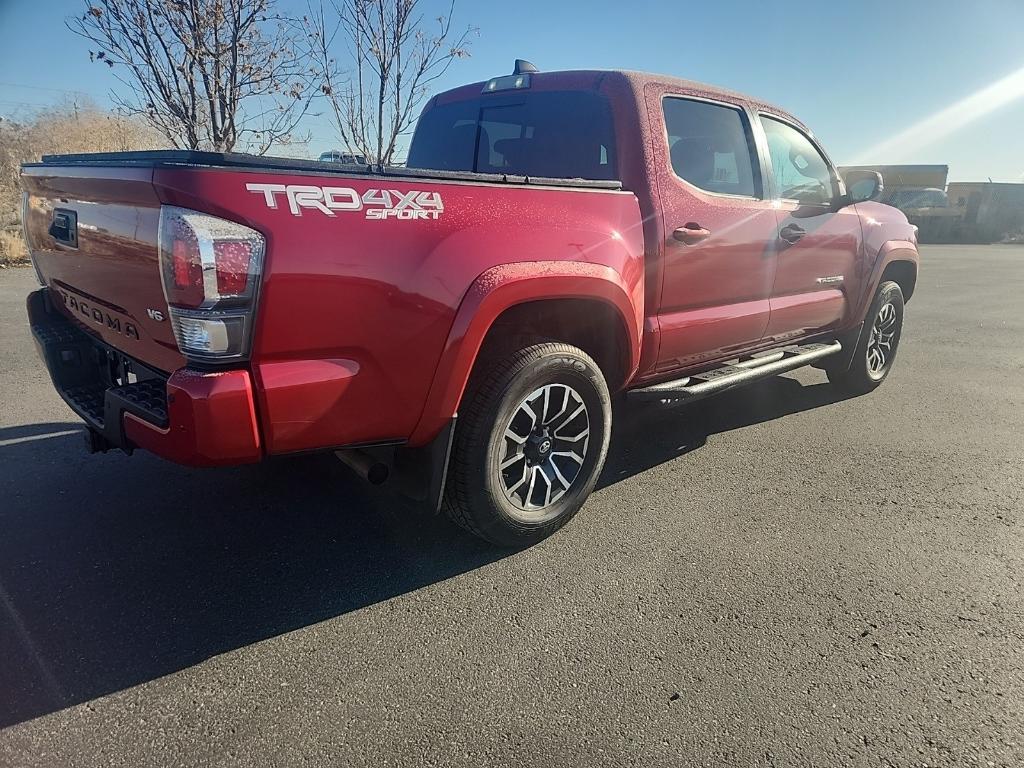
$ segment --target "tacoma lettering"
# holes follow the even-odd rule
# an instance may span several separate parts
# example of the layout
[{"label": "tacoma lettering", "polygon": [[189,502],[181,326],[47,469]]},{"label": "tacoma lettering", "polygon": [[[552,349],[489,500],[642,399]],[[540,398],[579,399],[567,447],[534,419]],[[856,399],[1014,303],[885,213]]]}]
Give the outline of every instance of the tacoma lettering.
[{"label": "tacoma lettering", "polygon": [[61,289],[60,294],[69,309],[100,325],[104,325],[108,328],[127,337],[139,340],[140,338],[136,325],[126,320],[123,324],[118,317],[93,306]]}]

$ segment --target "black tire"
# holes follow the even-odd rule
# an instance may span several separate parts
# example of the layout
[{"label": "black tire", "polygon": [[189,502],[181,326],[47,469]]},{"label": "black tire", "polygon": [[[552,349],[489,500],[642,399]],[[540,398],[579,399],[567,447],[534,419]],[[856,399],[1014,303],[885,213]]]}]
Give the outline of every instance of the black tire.
[{"label": "black tire", "polygon": [[[904,299],[899,284],[887,280],[880,285],[867,313],[862,331],[848,368],[842,369],[826,368],[828,378],[833,385],[850,394],[864,394],[878,387],[888,376],[896,357],[901,336],[904,316]],[[884,330],[885,334],[891,334],[886,341],[884,335],[880,339],[876,334]],[[888,343],[888,348],[884,348],[884,343]]]},{"label": "black tire", "polygon": [[[534,343],[510,353],[480,360],[462,401],[454,439],[443,506],[450,519],[490,543],[505,547],[520,547],[534,543],[554,533],[577,513],[596,485],[607,454],[611,428],[611,401],[605,378],[594,360],[580,349],[561,342]],[[557,397],[564,397],[563,415],[581,403],[586,407],[575,419],[552,418],[546,428],[542,421],[563,403]],[[518,472],[533,479],[529,493],[520,486],[509,496],[508,487],[520,481]],[[579,465],[563,452],[578,453],[582,446],[583,456]],[[546,492],[549,502],[532,511],[531,501],[544,501]],[[544,449],[546,429],[563,436],[552,435]],[[522,464],[512,460],[518,451],[523,455]],[[571,433],[585,434],[584,424],[590,430],[583,439]],[[500,465],[511,460],[512,466],[502,471]],[[566,489],[554,475],[570,482]],[[522,444],[515,441],[524,434],[529,434]],[[533,494],[527,500],[518,497]]]}]

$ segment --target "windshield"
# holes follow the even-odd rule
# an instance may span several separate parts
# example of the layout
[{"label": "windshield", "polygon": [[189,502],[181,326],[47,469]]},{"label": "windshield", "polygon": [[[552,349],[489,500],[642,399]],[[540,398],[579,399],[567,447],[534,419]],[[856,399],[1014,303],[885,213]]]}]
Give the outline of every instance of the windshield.
[{"label": "windshield", "polygon": [[511,95],[487,95],[480,98],[428,107],[420,119],[411,144],[407,164],[410,168],[601,180],[617,178],[612,121],[607,101],[597,94],[584,92],[530,92]]}]

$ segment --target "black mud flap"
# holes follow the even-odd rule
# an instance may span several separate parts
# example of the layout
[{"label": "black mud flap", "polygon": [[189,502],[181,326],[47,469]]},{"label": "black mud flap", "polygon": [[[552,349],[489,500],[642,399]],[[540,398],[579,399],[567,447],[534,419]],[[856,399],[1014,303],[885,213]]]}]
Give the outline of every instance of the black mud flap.
[{"label": "black mud flap", "polygon": [[423,505],[432,512],[440,512],[457,418],[456,414],[429,444],[418,448],[396,447],[393,459],[394,482],[396,490],[403,495]]},{"label": "black mud flap", "polygon": [[811,363],[812,367],[823,369],[827,368],[841,372],[846,371],[850,368],[855,352],[858,347],[864,326],[863,322],[853,328],[837,336],[837,340],[841,342],[843,348],[840,352],[823,362]]}]

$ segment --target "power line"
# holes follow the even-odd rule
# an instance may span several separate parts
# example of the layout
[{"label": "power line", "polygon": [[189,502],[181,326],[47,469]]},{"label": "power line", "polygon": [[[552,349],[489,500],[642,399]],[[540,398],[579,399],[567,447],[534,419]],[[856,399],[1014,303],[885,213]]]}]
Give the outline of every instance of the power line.
[{"label": "power line", "polygon": [[68,89],[38,86],[4,81],[0,81],[0,86],[19,88],[31,90],[39,90],[55,92],[77,94],[85,96],[100,96],[93,92],[72,89]]}]

